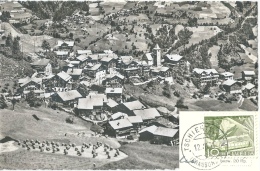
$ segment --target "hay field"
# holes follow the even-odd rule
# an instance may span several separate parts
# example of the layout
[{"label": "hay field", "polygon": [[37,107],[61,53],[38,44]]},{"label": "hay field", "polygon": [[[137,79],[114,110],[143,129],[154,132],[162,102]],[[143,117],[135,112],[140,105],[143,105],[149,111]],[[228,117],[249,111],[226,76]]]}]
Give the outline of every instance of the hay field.
[{"label": "hay field", "polygon": [[[77,145],[82,145],[82,143],[89,143],[96,144],[97,141],[105,143],[114,148],[119,148],[120,144],[115,139],[111,138],[92,136],[90,129],[91,124],[78,118],[74,119],[75,124],[67,124],[64,119],[70,115],[64,112],[43,107],[37,108],[30,108],[23,104],[18,103],[15,107],[15,111],[9,110],[8,109],[0,110],[0,137],[10,136],[15,139],[20,140],[30,139],[42,141],[52,141],[60,143],[74,143]],[[20,148],[17,150],[5,153],[1,153],[0,158],[0,168],[3,169],[91,169],[94,162],[98,166],[110,162],[109,160],[101,160],[97,158],[95,159],[77,156],[67,156],[59,154],[42,153],[37,151],[29,151]],[[34,113],[40,120],[38,121],[32,116]],[[83,131],[86,134],[82,134]],[[14,146],[17,146],[16,142]]]}]

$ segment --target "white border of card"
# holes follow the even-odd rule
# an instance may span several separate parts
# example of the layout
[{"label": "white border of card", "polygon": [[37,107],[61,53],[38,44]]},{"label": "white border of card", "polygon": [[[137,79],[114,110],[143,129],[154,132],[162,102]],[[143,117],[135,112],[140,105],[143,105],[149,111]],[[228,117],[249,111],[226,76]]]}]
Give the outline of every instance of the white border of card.
[{"label": "white border of card", "polygon": [[225,112],[209,112],[205,111],[197,112],[180,112],[180,147],[179,149],[180,163],[179,167],[181,171],[214,170],[226,170],[235,169],[235,171],[249,169],[250,171],[259,170],[259,131],[258,112],[238,112],[240,111],[232,112],[231,111]]}]

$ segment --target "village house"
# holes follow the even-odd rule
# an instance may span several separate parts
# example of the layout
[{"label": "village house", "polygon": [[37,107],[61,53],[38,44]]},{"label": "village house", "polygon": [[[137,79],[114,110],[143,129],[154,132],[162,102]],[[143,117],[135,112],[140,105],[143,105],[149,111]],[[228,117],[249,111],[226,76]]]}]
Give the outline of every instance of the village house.
[{"label": "village house", "polygon": [[77,81],[75,80],[79,80],[82,75],[82,71],[84,70],[80,69],[69,68],[67,71],[67,74],[71,76],[72,78],[72,80]]},{"label": "village house", "polygon": [[86,69],[85,71],[87,75],[93,78],[97,78],[97,73],[101,71],[104,71],[102,72],[106,73],[104,69],[101,64],[96,64],[90,68]]},{"label": "village house", "polygon": [[112,109],[118,105],[118,104],[115,100],[108,98],[107,109],[109,112],[112,112]]},{"label": "village house", "polygon": [[242,94],[249,96],[249,97],[252,96],[256,96],[258,93],[256,88],[254,84],[250,83],[247,83],[244,87],[242,92],[244,93]]},{"label": "village house", "polygon": [[90,63],[94,65],[98,63],[101,58],[100,58],[98,54],[93,54],[89,55],[86,56],[88,56],[88,60],[87,58],[88,63]]},{"label": "village house", "polygon": [[84,55],[91,55],[92,53],[92,51],[90,50],[77,50],[76,53],[77,56]]},{"label": "village house", "polygon": [[49,87],[48,86],[53,88],[55,87],[66,88],[71,89],[71,81],[72,77],[70,75],[63,71],[61,71],[61,72],[52,77],[53,78],[48,79],[44,82],[45,86],[45,87]]},{"label": "village house", "polygon": [[220,73],[219,78],[221,80],[229,80],[227,79],[233,80],[233,78],[234,74],[230,72],[222,72],[224,73]]},{"label": "village house", "polygon": [[162,144],[168,144],[177,145],[179,137],[179,131],[180,130],[176,129],[161,127],[157,127],[157,128],[154,132],[153,134],[154,136],[152,141],[155,143]]},{"label": "village house", "polygon": [[105,94],[89,93],[89,95],[84,98],[80,98],[78,101],[77,110],[77,114],[80,116],[87,116],[94,114],[102,114],[103,111],[106,110],[107,106],[108,100]]},{"label": "village house", "polygon": [[118,103],[121,103],[122,99],[123,88],[106,88],[105,92],[107,96],[107,97],[112,99]]},{"label": "village house", "polygon": [[80,60],[79,67],[82,68],[83,68],[87,65],[88,61],[88,56],[86,54],[82,54],[77,57],[76,58],[79,62]]},{"label": "village house", "polygon": [[82,97],[82,95],[76,90],[68,90],[70,91],[62,92],[58,92],[52,95],[52,101],[62,104],[64,106],[76,107],[75,106],[76,104],[78,99]]},{"label": "village house", "polygon": [[112,136],[116,137],[116,138],[130,135],[133,128],[133,127],[132,123],[127,119],[125,118],[123,119],[116,120],[110,121],[108,122],[107,131],[107,133],[111,135]]},{"label": "village house", "polygon": [[171,72],[169,68],[167,67],[159,66],[161,67],[151,67],[151,75],[154,77],[160,76],[161,77],[170,77],[171,76]]},{"label": "village house", "polygon": [[255,72],[253,71],[242,71],[242,79],[246,81],[250,81],[254,79],[253,78],[255,77]]},{"label": "village house", "polygon": [[120,72],[123,73],[124,76],[128,77],[132,76],[136,76],[136,75],[140,74],[140,70],[138,66],[138,64],[134,59],[132,56],[121,56],[119,61],[118,62],[118,68],[120,68]]},{"label": "village house", "polygon": [[147,108],[149,109],[133,110],[134,115],[136,116],[140,116],[145,124],[149,124],[155,121],[155,119],[161,117],[160,113],[156,110],[158,109],[152,108]]},{"label": "village house", "polygon": [[50,63],[50,60],[48,59],[41,59],[36,61],[32,63],[31,64],[32,68],[36,70],[39,74],[44,74],[42,75],[46,76],[52,75],[52,67]]},{"label": "village house", "polygon": [[149,66],[152,66],[153,64],[153,60],[152,53],[147,53],[144,55],[142,60],[146,62]]},{"label": "village house", "polygon": [[112,114],[110,119],[113,120],[123,119],[128,117],[128,115],[124,113],[120,112],[118,112],[113,114]]},{"label": "village house", "polygon": [[143,109],[147,108],[139,101],[138,100],[134,101],[122,103],[117,106],[113,108],[113,112],[115,113],[118,112],[122,112],[128,114],[128,116],[135,116],[134,112],[132,111],[136,110]]},{"label": "village house", "polygon": [[139,131],[139,141],[150,141],[152,140],[154,136],[153,134],[157,128],[157,126],[153,125],[148,127],[147,127]]},{"label": "village house", "polygon": [[31,77],[27,77],[25,78],[19,79],[18,82],[19,87],[17,91],[17,92],[21,93],[21,95],[25,97],[27,93],[28,94],[31,90],[32,91],[39,95],[45,92],[44,91],[43,89],[42,91],[42,78],[38,78],[34,77],[30,78]]},{"label": "village house", "polygon": [[124,83],[124,76],[119,73],[114,73],[116,74],[107,74],[102,84],[106,86],[107,87],[117,88],[118,87],[122,87]]},{"label": "village house", "polygon": [[71,51],[73,49],[74,45],[74,41],[66,41],[58,40],[57,44],[57,48],[60,50],[65,51]]},{"label": "village house", "polygon": [[226,92],[231,94],[238,93],[242,93],[241,87],[242,87],[241,83],[237,81],[233,80],[227,80],[223,82],[222,85],[224,89]]},{"label": "village house", "polygon": [[67,51],[54,51],[59,59],[64,60],[68,59],[70,53]]},{"label": "village house", "polygon": [[73,65],[72,69],[73,68],[79,68],[80,64],[80,61],[66,61],[72,66]]},{"label": "village house", "polygon": [[141,117],[139,116],[129,116],[125,118],[129,120],[129,121],[133,126],[133,130],[135,130],[137,134],[142,125],[143,121]]},{"label": "village house", "polygon": [[210,83],[212,85],[216,85],[218,81],[219,75],[219,73],[214,69],[206,69],[194,68],[192,72],[192,80],[194,84],[198,86],[208,84],[206,83]]},{"label": "village house", "polygon": [[170,66],[184,65],[185,63],[183,59],[183,56],[181,56],[176,54],[172,55],[168,54],[166,55],[165,55],[164,59],[164,63],[169,65]]},{"label": "village house", "polygon": [[116,68],[116,61],[117,63],[116,59],[115,59],[111,57],[103,57],[100,61],[105,70],[108,72],[110,68]]}]

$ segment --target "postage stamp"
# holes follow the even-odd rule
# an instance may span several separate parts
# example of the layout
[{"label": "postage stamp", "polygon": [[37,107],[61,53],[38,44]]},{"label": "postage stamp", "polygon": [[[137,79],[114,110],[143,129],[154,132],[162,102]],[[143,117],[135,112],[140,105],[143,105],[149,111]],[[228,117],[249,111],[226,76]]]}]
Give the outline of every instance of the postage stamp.
[{"label": "postage stamp", "polygon": [[[180,170],[217,170],[230,169],[243,170],[246,168],[250,168],[250,170],[259,170],[258,160],[259,152],[259,141],[258,137],[259,133],[258,117],[257,112],[185,112],[180,113],[180,124],[182,128],[180,131]],[[193,118],[191,121],[191,114]]]}]

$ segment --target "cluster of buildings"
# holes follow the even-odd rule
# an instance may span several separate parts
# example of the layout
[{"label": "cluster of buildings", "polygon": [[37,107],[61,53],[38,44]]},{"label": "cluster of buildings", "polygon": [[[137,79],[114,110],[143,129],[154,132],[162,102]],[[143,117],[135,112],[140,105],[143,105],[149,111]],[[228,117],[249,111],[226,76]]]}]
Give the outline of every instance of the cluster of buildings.
[{"label": "cluster of buildings", "polygon": [[220,86],[224,92],[231,94],[243,94],[247,96],[257,96],[258,92],[257,91],[258,84],[258,80],[257,76],[254,71],[242,71],[241,73],[241,77],[236,79],[234,79],[234,74],[230,72],[227,72],[219,73],[214,69],[205,69],[195,68],[192,73],[191,76],[193,83],[199,87],[204,86],[208,84],[211,86]]},{"label": "cluster of buildings", "polygon": [[[132,99],[126,98],[123,87],[125,80],[132,77],[139,78],[145,76],[149,78],[158,77],[164,78],[171,77],[171,73],[170,68],[162,64],[161,55],[161,51],[158,45],[154,48],[153,52],[146,54],[142,60],[137,60],[130,56],[122,56],[118,57],[112,50],[106,50],[102,53],[93,54],[90,50],[77,50],[73,57],[69,56],[58,56],[60,51],[65,51],[71,54],[75,42],[66,41],[57,43],[57,56],[68,63],[59,73],[55,74],[52,71],[52,66],[50,63],[50,59],[42,58],[31,63],[32,68],[36,71],[33,76],[19,79],[19,87],[18,92],[25,98],[30,91],[33,91],[37,97],[49,102],[55,102],[60,106],[67,109],[73,109],[76,114],[85,119],[105,122],[104,128],[111,136],[122,137],[126,137],[130,135],[139,135],[143,139],[148,139],[138,134],[140,130],[150,126],[155,127],[157,131],[151,132],[150,129],[143,131],[142,135],[146,136],[148,130],[151,140],[157,139],[161,131],[161,137],[167,137],[162,142],[173,144],[177,144],[178,124],[174,128],[170,128],[160,125],[156,120],[163,117],[155,108],[148,108],[136,99]],[[88,90],[87,95],[81,94],[77,89],[80,84],[85,85]],[[105,88],[103,92],[94,91],[90,90],[92,85],[101,85]],[[171,58],[166,62],[174,65],[179,63],[172,57],[168,58]],[[178,56],[179,60],[182,57]]]}]

